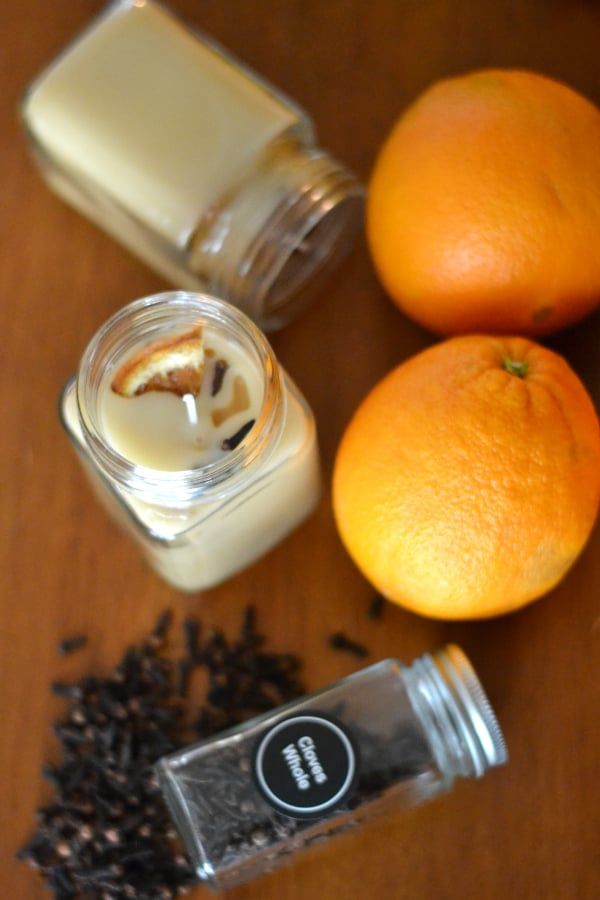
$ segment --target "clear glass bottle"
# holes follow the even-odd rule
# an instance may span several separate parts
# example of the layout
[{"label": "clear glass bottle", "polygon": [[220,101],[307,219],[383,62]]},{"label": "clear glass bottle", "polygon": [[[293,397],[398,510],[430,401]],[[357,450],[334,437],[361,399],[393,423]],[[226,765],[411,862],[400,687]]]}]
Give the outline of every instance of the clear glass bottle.
[{"label": "clear glass bottle", "polygon": [[[60,402],[62,421],[103,504],[137,541],[151,564],[171,585],[186,591],[206,589],[220,583],[268,551],[314,510],[321,491],[316,429],[312,412],[289,376],[281,368],[263,334],[243,313],[226,303],[208,296],[182,292],[169,292],[138,300],[119,311],[98,331],[83,354],[77,376],[67,383]],[[141,465],[115,448],[115,431],[107,416],[106,400],[112,376],[123,360],[137,348],[200,325],[222,347],[230,347],[233,355],[256,373],[253,390],[259,393],[256,420],[247,435],[232,451],[209,463],[174,471]],[[170,425],[165,423],[163,437],[164,450],[169,451]],[[136,399],[123,401],[130,404],[134,415]]]},{"label": "clear glass bottle", "polygon": [[275,868],[295,852],[348,829],[388,807],[403,808],[419,804],[451,788],[456,777],[479,777],[490,767],[506,763],[507,753],[500,727],[469,661],[457,646],[450,645],[431,656],[426,653],[408,668],[395,659],[384,660],[317,692],[159,761],[157,770],[163,793],[200,879],[215,889],[226,889]]},{"label": "clear glass bottle", "polygon": [[116,0],[31,84],[22,104],[22,117],[36,159],[48,184],[68,202],[84,213],[180,288],[205,291],[232,301],[267,329],[289,321],[311,296],[306,284],[318,272],[326,273],[348,248],[361,220],[363,190],[356,177],[316,145],[313,123],[301,109],[205,37],[187,29],[162,6],[149,0]]}]

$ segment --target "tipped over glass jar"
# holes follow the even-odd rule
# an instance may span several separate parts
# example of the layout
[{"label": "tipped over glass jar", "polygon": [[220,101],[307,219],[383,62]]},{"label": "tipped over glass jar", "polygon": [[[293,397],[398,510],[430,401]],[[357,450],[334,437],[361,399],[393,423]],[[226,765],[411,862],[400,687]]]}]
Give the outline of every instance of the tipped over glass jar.
[{"label": "tipped over glass jar", "polygon": [[407,667],[395,659],[384,660],[325,688],[161,760],[156,767],[162,790],[200,880],[216,890],[228,889],[281,865],[295,853],[343,832],[386,809],[401,809],[420,804],[451,788],[456,777],[481,777],[488,768],[506,763],[507,753],[501,729],[478,679],[463,651],[453,644],[432,655],[426,654]]},{"label": "tipped over glass jar", "polygon": [[327,273],[345,253],[361,223],[363,190],[355,175],[317,146],[313,125],[306,113],[204,36],[187,29],[162,6],[149,0],[116,0],[31,84],[22,104],[22,117],[33,153],[49,186],[181,289],[205,291],[234,302],[265,329],[280,327],[310,300],[320,275]]},{"label": "tipped over glass jar", "polygon": [[83,354],[77,375],[65,387],[60,406],[63,423],[103,504],[139,543],[150,563],[171,585],[186,591],[206,589],[220,583],[264,554],[313,512],[319,500],[321,487],[315,423],[310,408],[288,375],[281,369],[267,340],[251,320],[231,305],[212,297],[185,292],[168,292],[135,301],[114,315],[96,334]]}]

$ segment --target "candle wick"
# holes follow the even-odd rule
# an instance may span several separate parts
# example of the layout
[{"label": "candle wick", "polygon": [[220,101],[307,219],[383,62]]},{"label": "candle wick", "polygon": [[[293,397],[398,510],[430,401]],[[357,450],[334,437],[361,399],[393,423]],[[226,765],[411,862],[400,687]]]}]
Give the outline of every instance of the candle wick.
[{"label": "candle wick", "polygon": [[194,395],[190,393],[187,393],[183,395],[182,399],[185,405],[188,420],[189,424],[193,426],[198,424],[198,418]]}]

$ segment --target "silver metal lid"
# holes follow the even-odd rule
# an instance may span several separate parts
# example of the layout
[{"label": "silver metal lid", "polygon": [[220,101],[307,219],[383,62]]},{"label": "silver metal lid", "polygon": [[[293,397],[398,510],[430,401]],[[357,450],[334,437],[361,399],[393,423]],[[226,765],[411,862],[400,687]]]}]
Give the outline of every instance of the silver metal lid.
[{"label": "silver metal lid", "polygon": [[459,714],[457,723],[461,729],[464,741],[468,748],[475,775],[479,777],[490,767],[505,764],[508,759],[507,747],[499,724],[488,699],[472,666],[463,651],[457,645],[451,644],[433,654],[435,666],[455,704]]}]

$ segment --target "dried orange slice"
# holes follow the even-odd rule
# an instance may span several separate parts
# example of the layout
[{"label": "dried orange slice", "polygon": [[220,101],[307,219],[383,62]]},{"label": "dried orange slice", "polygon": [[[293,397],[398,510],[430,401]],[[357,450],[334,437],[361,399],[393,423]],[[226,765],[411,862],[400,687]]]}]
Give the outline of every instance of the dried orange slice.
[{"label": "dried orange slice", "polygon": [[203,327],[199,326],[191,331],[177,337],[155,341],[138,351],[119,368],[111,384],[112,390],[123,397],[134,397],[150,391],[167,391],[182,396],[189,394],[196,396],[200,391],[204,369]]}]

